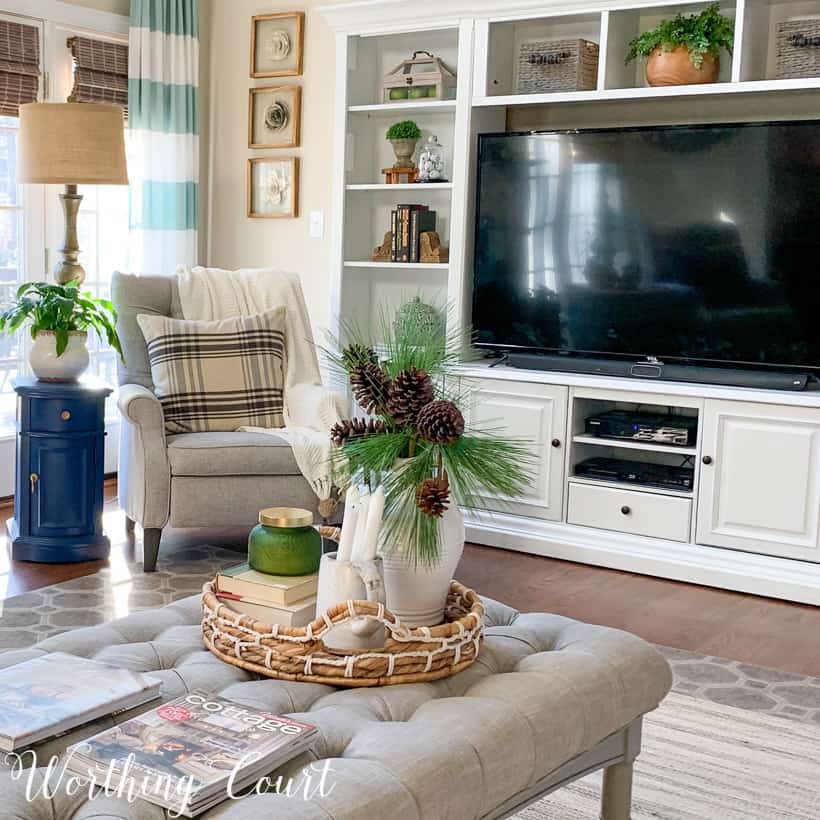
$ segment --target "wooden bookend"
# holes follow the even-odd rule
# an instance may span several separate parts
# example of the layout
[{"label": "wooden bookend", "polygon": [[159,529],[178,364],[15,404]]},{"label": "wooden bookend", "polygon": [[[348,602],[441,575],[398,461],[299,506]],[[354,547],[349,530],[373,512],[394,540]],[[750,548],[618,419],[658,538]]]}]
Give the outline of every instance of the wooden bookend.
[{"label": "wooden bookend", "polygon": [[442,247],[439,235],[434,231],[420,233],[419,242],[419,261],[422,263],[445,263],[449,261],[449,249]]},{"label": "wooden bookend", "polygon": [[392,242],[392,230],[385,233],[383,241],[381,245],[374,248],[372,256],[372,262],[391,262]]}]

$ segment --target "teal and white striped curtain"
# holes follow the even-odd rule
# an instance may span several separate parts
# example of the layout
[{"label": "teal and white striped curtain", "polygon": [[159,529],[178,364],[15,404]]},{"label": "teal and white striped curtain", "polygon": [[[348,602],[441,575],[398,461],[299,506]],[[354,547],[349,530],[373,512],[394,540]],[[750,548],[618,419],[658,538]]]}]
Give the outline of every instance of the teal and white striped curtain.
[{"label": "teal and white striped curtain", "polygon": [[199,54],[198,27],[198,0],[132,0],[129,39],[129,159],[131,226],[130,269],[135,272],[171,274],[179,264],[194,265],[197,261],[197,231],[199,150],[198,95]]}]

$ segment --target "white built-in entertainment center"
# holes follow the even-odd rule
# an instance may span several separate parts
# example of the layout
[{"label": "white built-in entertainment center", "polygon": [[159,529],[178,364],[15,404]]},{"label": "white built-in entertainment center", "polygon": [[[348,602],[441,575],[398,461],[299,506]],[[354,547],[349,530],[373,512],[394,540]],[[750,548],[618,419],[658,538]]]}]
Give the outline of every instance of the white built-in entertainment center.
[{"label": "white built-in entertainment center", "polygon": [[[336,31],[335,167],[332,257],[332,312],[377,327],[379,310],[418,293],[451,304],[453,321],[470,323],[477,134],[510,130],[808,119],[820,118],[820,78],[773,80],[775,24],[787,18],[820,14],[820,0],[723,0],[720,10],[736,20],[733,56],[722,61],[721,82],[695,86],[645,87],[641,65],[624,66],[625,44],[638,33],[679,11],[701,10],[707,3],[494,2],[365,0],[324,7],[323,14]],[[464,366],[462,377],[476,389],[475,419],[533,442],[534,478],[528,493],[468,520],[468,539],[476,543],[820,605],[820,392],[791,392],[492,367],[490,362]],[[583,37],[600,45],[596,90],[515,95],[515,49],[523,40]],[[370,261],[390,223],[390,212],[400,201],[425,203],[438,213],[437,229],[450,252],[448,263],[398,263]],[[384,133],[394,121],[410,118],[445,146],[449,183],[385,185],[380,172],[394,160]],[[614,441],[586,434],[584,419],[603,410],[639,409],[698,417],[697,441],[687,448],[642,441]],[[639,449],[643,462],[670,463],[687,457],[695,468],[692,490],[653,489],[576,477],[575,464],[595,454],[616,456]],[[382,77],[420,48],[436,54],[458,73],[455,99],[383,102]]]}]

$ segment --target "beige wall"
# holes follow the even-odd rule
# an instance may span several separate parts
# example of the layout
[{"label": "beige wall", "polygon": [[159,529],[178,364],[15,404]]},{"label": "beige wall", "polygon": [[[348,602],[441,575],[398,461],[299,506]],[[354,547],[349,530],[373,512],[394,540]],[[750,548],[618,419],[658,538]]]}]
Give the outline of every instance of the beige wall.
[{"label": "beige wall", "polygon": [[[326,328],[330,317],[329,275],[334,81],[334,35],[315,9],[320,3],[264,0],[211,0],[209,36],[210,122],[206,125],[210,170],[210,202],[204,210],[200,230],[207,234],[204,263],[222,267],[275,266],[300,273],[314,329]],[[248,73],[250,17],[257,14],[301,8],[306,11],[304,66],[303,77],[277,80],[251,80]],[[247,146],[247,108],[248,88],[299,83],[302,87],[301,148],[251,151]],[[300,156],[299,218],[295,219],[246,219],[245,176],[248,156]],[[324,239],[309,239],[308,216],[311,210],[324,211]]]},{"label": "beige wall", "polygon": [[130,0],[65,0],[65,2],[75,5],[91,8],[96,10],[114,13],[126,16],[130,16]]}]

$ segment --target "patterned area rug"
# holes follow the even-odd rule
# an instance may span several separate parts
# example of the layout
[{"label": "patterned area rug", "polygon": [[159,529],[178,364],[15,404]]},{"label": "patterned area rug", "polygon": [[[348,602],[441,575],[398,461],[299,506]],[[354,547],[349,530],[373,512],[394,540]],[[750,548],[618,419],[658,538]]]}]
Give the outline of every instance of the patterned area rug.
[{"label": "patterned area rug", "polygon": [[[820,763],[818,756],[820,729],[816,724],[790,722],[778,716],[723,705],[673,692],[644,721],[642,751],[635,763],[632,820],[816,820],[820,815]],[[601,772],[570,784],[515,815],[515,820],[592,820],[599,817]]]}]

